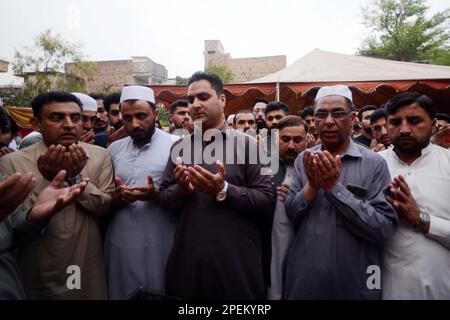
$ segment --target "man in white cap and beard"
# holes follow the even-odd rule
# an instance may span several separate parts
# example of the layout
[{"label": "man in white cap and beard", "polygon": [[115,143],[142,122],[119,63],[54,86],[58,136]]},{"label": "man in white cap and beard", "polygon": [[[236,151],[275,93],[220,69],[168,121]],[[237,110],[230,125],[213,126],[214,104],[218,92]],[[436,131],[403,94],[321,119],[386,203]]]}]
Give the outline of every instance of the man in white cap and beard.
[{"label": "man in white cap and beard", "polygon": [[166,260],[171,248],[177,221],[177,216],[162,209],[154,202],[154,197],[160,185],[166,164],[169,158],[172,145],[177,138],[155,127],[155,120],[158,114],[152,89],[141,86],[128,86],[123,88],[120,100],[120,106],[123,124],[129,136],[114,142],[109,146],[108,151],[112,158],[115,173],[116,191],[113,196],[113,207],[119,208],[113,217],[108,229],[105,242],[105,253],[109,283],[109,299],[129,299],[141,288],[148,293],[158,296],[164,295],[164,279]]},{"label": "man in white cap and beard", "polygon": [[390,175],[385,161],[377,154],[350,140],[353,112],[352,94],[347,86],[338,85],[320,88],[315,99],[314,120],[322,143],[302,152],[294,163],[295,170],[294,181],[289,190],[285,200],[286,214],[296,227],[296,232],[287,255],[283,294],[284,299],[381,299],[380,268],[382,261],[382,243],[392,237],[398,225],[398,220],[394,209],[387,200],[384,192],[390,181]]},{"label": "man in white cap and beard", "polygon": [[76,96],[80,100],[82,104],[82,119],[83,131],[81,136],[80,141],[91,144],[95,144],[95,139],[94,130],[93,130],[97,112],[97,104],[95,100],[91,97],[83,93],[73,92],[72,94]]}]

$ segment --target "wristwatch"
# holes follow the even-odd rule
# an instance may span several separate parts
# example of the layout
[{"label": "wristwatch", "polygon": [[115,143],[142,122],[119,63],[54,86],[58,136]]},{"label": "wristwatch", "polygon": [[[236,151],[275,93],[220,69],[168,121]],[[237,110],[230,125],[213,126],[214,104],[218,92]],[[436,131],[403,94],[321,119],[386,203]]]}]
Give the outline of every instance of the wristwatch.
[{"label": "wristwatch", "polygon": [[420,232],[427,233],[429,229],[430,223],[430,218],[429,214],[424,212],[420,212],[419,217],[419,222],[418,224],[413,226],[415,230]]},{"label": "wristwatch", "polygon": [[70,185],[72,185],[80,183],[82,180],[82,174],[80,173],[72,177],[66,178],[67,183]]},{"label": "wristwatch", "polygon": [[225,180],[223,189],[218,192],[216,196],[216,200],[220,202],[225,200],[227,195],[226,193],[227,191],[228,186],[228,182],[226,181]]},{"label": "wristwatch", "polygon": [[419,216],[420,224],[419,224],[422,230],[426,230],[425,231],[429,229],[430,221],[430,215],[428,213],[422,212],[421,212]]}]

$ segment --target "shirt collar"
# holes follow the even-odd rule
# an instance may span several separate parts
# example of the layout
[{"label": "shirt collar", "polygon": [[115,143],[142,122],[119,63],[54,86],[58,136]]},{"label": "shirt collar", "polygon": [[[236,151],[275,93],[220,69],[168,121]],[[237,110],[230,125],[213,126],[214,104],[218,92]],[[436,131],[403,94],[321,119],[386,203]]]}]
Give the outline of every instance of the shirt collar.
[{"label": "shirt collar", "polygon": [[154,140],[155,142],[155,140],[160,133],[160,129],[156,128],[149,142],[144,145],[140,148],[137,147],[134,143],[133,139],[130,137],[129,136],[132,146],[135,148],[140,150],[146,148],[150,147],[150,146]]},{"label": "shirt collar", "polygon": [[[422,158],[432,153],[434,147],[430,140],[428,145],[424,148],[421,150],[421,154],[413,163]],[[390,149],[392,153],[394,158],[398,161],[403,163],[403,161],[399,159],[399,158],[396,153],[395,150],[394,146],[392,144],[392,148]]]}]

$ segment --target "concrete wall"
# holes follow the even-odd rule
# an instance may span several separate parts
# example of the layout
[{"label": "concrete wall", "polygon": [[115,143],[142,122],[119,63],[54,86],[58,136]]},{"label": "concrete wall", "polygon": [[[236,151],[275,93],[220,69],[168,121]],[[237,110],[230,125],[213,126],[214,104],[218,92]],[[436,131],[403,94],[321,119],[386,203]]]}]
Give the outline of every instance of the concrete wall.
[{"label": "concrete wall", "polygon": [[[96,62],[96,72],[94,73],[93,80],[87,82],[87,92],[102,92],[108,89],[112,91],[120,91],[125,84],[133,84],[133,66],[131,58],[130,60],[122,60],[104,61],[100,61]],[[73,63],[67,63],[65,67],[66,67],[66,72],[70,72],[71,68],[75,67]]]},{"label": "concrete wall", "polygon": [[0,59],[0,72],[8,72],[8,65],[9,65],[8,61],[7,61]]},{"label": "concrete wall", "polygon": [[233,73],[233,83],[241,83],[256,79],[283,69],[287,66],[286,56],[282,55],[278,56],[256,57],[233,59],[230,54],[225,52],[223,47],[219,40],[205,40],[205,49],[204,53],[205,69],[209,66],[215,66],[227,68]]}]

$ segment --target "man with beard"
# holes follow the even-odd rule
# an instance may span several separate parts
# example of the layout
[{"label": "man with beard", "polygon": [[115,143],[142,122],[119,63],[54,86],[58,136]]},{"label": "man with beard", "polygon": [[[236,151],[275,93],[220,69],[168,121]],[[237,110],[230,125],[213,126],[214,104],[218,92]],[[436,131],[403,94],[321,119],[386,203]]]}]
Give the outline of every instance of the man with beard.
[{"label": "man with beard", "polygon": [[362,127],[362,133],[361,135],[354,138],[352,139],[356,142],[368,148],[370,148],[373,137],[372,126],[371,128],[370,118],[372,114],[376,109],[377,111],[377,107],[373,105],[367,105],[359,110],[358,113],[358,117]]},{"label": "man with beard", "polygon": [[90,144],[95,144],[95,140],[94,125],[97,118],[96,113],[97,115],[97,104],[95,100],[91,97],[85,94],[77,92],[72,92],[72,94],[78,98],[81,103],[82,111],[82,127],[83,131],[81,136],[80,141]]},{"label": "man with beard", "polygon": [[123,126],[121,113],[120,110],[120,99],[121,93],[117,92],[116,92],[109,95],[105,96],[103,103],[105,109],[107,113],[109,120],[109,124],[116,130],[120,129]]},{"label": "man with beard", "polygon": [[306,126],[302,119],[297,116],[292,115],[284,117],[278,124],[279,136],[279,169],[274,178],[277,188],[278,195],[273,220],[271,246],[271,283],[268,292],[268,299],[275,300],[280,300],[282,297],[282,291],[284,263],[285,257],[289,246],[294,236],[294,226],[289,220],[286,215],[284,201],[289,188],[293,180],[294,172],[293,164],[299,153],[305,150],[307,139]]},{"label": "man with beard", "polygon": [[108,131],[108,142],[111,143],[117,140],[127,137],[128,135],[123,125],[122,118],[120,110],[120,99],[121,93],[116,92],[109,95],[105,96],[103,103],[106,110],[108,114],[109,122],[110,126]]},{"label": "man with beard", "polygon": [[299,113],[305,123],[305,124],[307,128],[307,134],[306,139],[307,139],[306,143],[306,147],[309,148],[313,147],[316,143],[318,138],[314,120],[314,111],[312,107],[306,107],[300,112]]},{"label": "man with beard", "polygon": [[[218,76],[207,72],[198,72],[193,74],[188,83],[187,95],[190,114],[198,129],[194,134],[181,139],[174,145],[171,157],[168,161],[159,197],[160,203],[168,209],[176,210],[181,216],[166,269],[166,287],[168,294],[178,297],[196,299],[265,299],[265,276],[269,262],[263,251],[263,240],[271,236],[263,233],[259,226],[264,220],[272,221],[275,199],[270,176],[260,174],[263,169],[259,159],[250,152],[257,152],[257,142],[253,137],[234,130],[228,130],[223,113],[226,101],[222,82]],[[255,162],[248,160],[253,158]]]},{"label": "man with beard", "polygon": [[155,127],[155,120],[158,113],[152,89],[141,86],[128,86],[123,88],[120,101],[123,123],[129,137],[116,141],[109,146],[108,151],[112,158],[115,175],[116,190],[113,196],[113,206],[118,209],[115,213],[109,226],[105,242],[105,254],[109,284],[109,299],[129,299],[140,288],[153,294],[164,295],[164,274],[166,261],[171,247],[177,221],[176,216],[172,213],[164,211],[154,202],[155,190],[159,189],[166,163],[169,158],[171,147],[174,141],[173,136]]},{"label": "man with beard", "polygon": [[383,108],[379,109],[372,113],[370,120],[375,141],[376,141],[376,145],[371,148],[374,152],[378,152],[387,149],[391,143],[387,131],[387,111]]},{"label": "man with beard", "polygon": [[193,124],[191,118],[189,114],[188,103],[186,100],[177,100],[170,106],[169,120],[171,124],[171,129],[170,133],[178,133],[182,131],[175,132],[175,130],[187,130],[188,132],[192,132],[192,128],[191,128]]},{"label": "man with beard", "polygon": [[380,266],[382,262],[382,243],[392,236],[398,223],[395,211],[387,200],[383,192],[390,181],[390,175],[385,161],[376,153],[354,142],[350,138],[353,123],[352,114],[353,109],[352,94],[347,86],[338,85],[319,89],[315,99],[315,120],[321,143],[310,150],[305,150],[294,162],[295,176],[285,200],[286,213],[297,229],[287,254],[283,293],[284,299],[381,299],[381,288],[376,283],[372,286],[368,286],[370,274],[366,273],[374,266]]},{"label": "man with beard", "polygon": [[270,130],[275,129],[276,129],[277,123],[286,116],[290,114],[289,107],[285,103],[272,101],[268,104],[267,104],[265,112],[265,119],[267,127],[269,131],[269,135],[271,134]]},{"label": "man with beard", "polygon": [[104,106],[104,100],[105,98],[103,94],[89,94],[96,102],[97,106],[97,110],[96,117],[93,128],[95,136],[95,144],[104,148],[108,147],[108,136],[109,130],[108,132],[109,124],[108,113]]},{"label": "man with beard", "polygon": [[[17,260],[22,273],[25,291],[29,299],[105,299],[107,294],[102,244],[98,219],[108,211],[114,187],[111,160],[105,149],[90,144],[79,142],[82,131],[82,104],[76,96],[63,92],[50,92],[35,97],[32,101],[33,117],[31,121],[33,128],[42,134],[42,141],[23,149],[0,158],[0,173],[6,176],[19,172],[31,172],[36,178],[36,185],[24,203],[26,207],[34,206],[37,197],[51,182],[61,170],[67,171],[64,185],[74,185],[89,177],[89,181],[85,190],[74,203],[66,207],[50,219],[43,235],[33,242],[18,243]],[[81,271],[80,288],[74,289],[66,283],[71,283],[69,266],[77,266]]]},{"label": "man with beard", "polygon": [[436,116],[437,123],[431,140],[432,142],[433,143],[447,149],[450,149],[450,118],[447,114],[441,113],[437,113]]},{"label": "man with beard", "polygon": [[253,103],[253,114],[254,112],[257,128],[257,133],[259,134],[262,129],[267,128],[265,120],[265,113],[266,107],[268,103],[266,100],[262,99],[255,99]]},{"label": "man with beard", "polygon": [[394,147],[379,153],[387,162],[393,180],[389,186],[388,200],[392,203],[400,217],[400,227],[392,239],[385,244],[384,269],[382,275],[383,299],[450,299],[450,215],[448,198],[450,187],[450,151],[430,143],[432,129],[436,122],[433,104],[429,97],[413,92],[405,92],[394,97],[386,105],[388,116],[388,134]]}]

